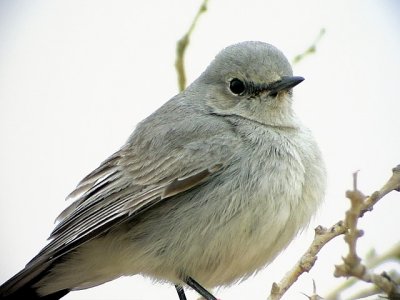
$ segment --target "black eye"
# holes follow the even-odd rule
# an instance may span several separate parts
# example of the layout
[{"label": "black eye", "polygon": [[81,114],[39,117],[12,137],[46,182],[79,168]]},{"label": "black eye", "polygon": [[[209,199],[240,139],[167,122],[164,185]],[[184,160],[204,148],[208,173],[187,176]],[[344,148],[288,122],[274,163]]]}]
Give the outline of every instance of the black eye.
[{"label": "black eye", "polygon": [[275,98],[277,96],[278,92],[274,91],[270,93],[269,96],[273,98]]},{"label": "black eye", "polygon": [[235,78],[230,81],[230,88],[231,92],[237,95],[239,95],[245,91],[245,84],[240,80],[236,78]]}]

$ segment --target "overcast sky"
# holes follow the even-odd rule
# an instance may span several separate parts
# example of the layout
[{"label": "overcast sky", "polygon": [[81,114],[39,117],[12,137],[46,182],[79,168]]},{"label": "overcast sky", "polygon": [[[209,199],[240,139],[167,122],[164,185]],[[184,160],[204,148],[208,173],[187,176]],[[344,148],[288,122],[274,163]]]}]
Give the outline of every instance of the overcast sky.
[{"label": "overcast sky", "polygon": [[[114,1],[93,0],[45,1],[0,1],[0,237],[0,282],[5,281],[21,269],[45,244],[56,216],[66,205],[64,198],[82,178],[123,144],[137,123],[174,95],[178,91],[174,64],[176,42],[188,28],[201,2],[192,0]],[[186,59],[189,82],[196,78],[224,46],[246,40],[260,40],[276,45],[291,59],[312,44],[321,29],[327,30],[318,45],[316,53],[294,66],[294,74],[306,77],[305,81],[295,89],[295,109],[301,118],[313,131],[322,149],[329,172],[329,185],[325,202],[309,229],[266,269],[241,284],[215,291],[218,297],[224,299],[266,299],[273,281],[278,281],[307,247],[313,235],[312,229],[318,225],[328,226],[342,218],[348,205],[343,193],[352,186],[352,172],[360,169],[359,186],[366,195],[380,187],[391,174],[391,168],[400,163],[400,98],[398,94],[400,83],[400,6],[397,0],[345,0],[265,1],[210,0],[208,12],[202,17],[193,35]],[[359,243],[361,256],[373,247],[380,252],[400,240],[398,214],[400,210],[400,194],[392,194],[381,201],[371,213],[366,214],[360,224],[366,233]],[[177,299],[174,288],[137,276],[121,279],[92,289],[71,293],[63,299]],[[346,251],[341,237],[323,250],[314,269],[293,286],[286,299],[301,298],[300,292],[311,294],[313,278],[322,296],[341,281],[332,277],[333,266]],[[189,293],[190,299],[196,299],[196,293]]]}]

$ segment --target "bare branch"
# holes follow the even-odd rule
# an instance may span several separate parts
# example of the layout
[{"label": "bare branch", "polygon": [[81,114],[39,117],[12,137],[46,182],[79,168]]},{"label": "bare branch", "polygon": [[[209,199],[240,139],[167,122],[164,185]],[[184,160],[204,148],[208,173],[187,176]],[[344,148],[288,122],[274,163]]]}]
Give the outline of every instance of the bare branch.
[{"label": "bare branch", "polygon": [[323,300],[323,298],[317,294],[315,281],[313,279],[313,294],[310,296],[307,295],[303,293],[302,294],[308,298],[310,300]]},{"label": "bare branch", "polygon": [[183,91],[186,86],[186,76],[184,63],[184,59],[185,53],[190,41],[190,37],[197,23],[199,18],[202,14],[206,12],[207,8],[208,0],[204,0],[193,20],[191,25],[189,29],[177,43],[176,52],[176,56],[175,67],[177,71],[179,91]]},{"label": "bare branch", "polygon": [[371,211],[376,202],[377,202],[384,196],[392,191],[396,191],[400,192],[400,165],[397,165],[396,167],[392,169],[393,174],[386,184],[378,191],[374,192],[368,199],[366,199],[363,210],[361,212],[361,216],[367,211]]},{"label": "bare branch", "polygon": [[[377,256],[375,254],[373,257],[367,258],[365,264],[367,269],[372,269],[390,260],[396,259],[400,261],[400,241],[388,250],[382,254]],[[353,278],[349,278],[329,293],[326,297],[326,299],[338,299],[340,294],[344,291],[351,287],[360,280],[354,277]],[[353,296],[349,299],[361,299],[363,294],[365,296],[377,294],[380,290],[378,287],[373,286],[365,290],[360,292]],[[391,278],[396,275],[393,272],[389,274]],[[396,280],[396,282],[400,283],[400,274],[398,274],[399,280]]]},{"label": "bare branch", "polygon": [[[368,288],[358,291],[354,294],[348,297],[348,300],[355,300],[360,299],[371,296],[380,294],[381,290],[378,286],[374,285],[369,285]],[[399,274],[394,271],[390,272],[388,278],[397,285],[400,285],[400,274]],[[388,299],[399,299],[392,296],[392,297]],[[338,299],[339,294],[334,298],[334,299]],[[387,297],[382,297],[383,300]],[[326,298],[329,299],[331,298]]]},{"label": "bare branch", "polygon": [[321,28],[319,33],[317,37],[313,43],[303,52],[295,56],[292,60],[292,65],[297,64],[301,61],[307,56],[315,53],[316,52],[317,44],[318,44],[325,33],[326,32],[325,28]]},{"label": "bare branch", "polygon": [[[367,211],[371,211],[374,205],[388,193],[395,190],[400,191],[400,164],[393,169],[393,175],[383,187],[379,191],[375,192],[369,197],[367,197],[357,190],[357,172],[353,174],[353,190],[346,193],[348,197],[350,197],[353,209],[346,212],[346,217],[344,221],[339,221],[329,229],[319,226],[315,229],[315,235],[311,245],[291,270],[285,274],[279,284],[273,283],[268,300],[279,300],[284,294],[299,277],[302,273],[310,271],[317,259],[317,255],[322,248],[331,240],[337,236],[347,233],[345,239],[349,246],[349,255],[343,260],[351,266],[354,274],[365,274],[365,266],[360,264],[361,259],[357,256],[356,249],[356,242],[363,232],[357,229],[357,220]],[[390,296],[391,294],[397,295],[396,285],[383,275],[370,274],[365,278],[369,282],[373,282]],[[345,273],[349,276],[354,276],[356,275]],[[339,272],[343,268],[339,266]]]},{"label": "bare branch", "polygon": [[324,245],[334,238],[344,233],[347,229],[344,225],[342,221],[341,221],[329,228],[329,229],[319,226],[315,228],[315,234],[314,239],[310,246],[307,250],[291,270],[285,274],[285,275],[279,283],[273,283],[270,295],[267,300],[275,300],[280,299],[283,295],[297,280],[302,273],[310,271],[314,264],[317,259],[317,255]]},{"label": "bare branch", "polygon": [[364,196],[357,188],[357,173],[354,174],[354,186],[352,191],[347,191],[346,196],[351,200],[351,208],[346,212],[345,223],[348,228],[348,230],[345,235],[345,241],[348,245],[349,251],[346,257],[343,258],[343,264],[335,266],[335,271],[334,275],[337,277],[347,277],[352,276],[368,283],[372,283],[388,296],[391,299],[398,299],[400,296],[400,289],[398,286],[386,273],[382,274],[376,274],[372,272],[363,264],[357,254],[357,241],[362,235],[362,231],[357,228],[358,220],[367,211],[371,211],[374,205],[387,194],[392,191],[400,189],[400,164],[392,170],[393,172],[392,176],[384,186],[380,190],[375,192],[369,197]]}]

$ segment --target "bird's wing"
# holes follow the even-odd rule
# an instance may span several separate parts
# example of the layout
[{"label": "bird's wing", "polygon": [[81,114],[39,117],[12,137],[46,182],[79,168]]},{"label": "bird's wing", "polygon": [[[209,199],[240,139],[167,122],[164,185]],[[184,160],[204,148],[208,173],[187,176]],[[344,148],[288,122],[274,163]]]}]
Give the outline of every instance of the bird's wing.
[{"label": "bird's wing", "polygon": [[49,243],[28,265],[51,260],[61,256],[91,239],[109,230],[115,225],[132,218],[161,201],[166,201],[173,196],[195,187],[204,182],[213,174],[222,169],[232,157],[237,143],[232,135],[219,133],[215,135],[191,141],[187,141],[183,144],[170,143],[168,151],[161,151],[160,155],[150,155],[151,151],[157,153],[153,146],[148,149],[135,143],[128,143],[121,149],[105,161],[95,170],[83,179],[68,197],[77,199],[57,217],[59,222],[51,235]]},{"label": "bird's wing", "polygon": [[154,114],[143,122],[138,127],[125,146],[111,156],[96,169],[82,180],[68,198],[72,198],[74,202],[59,215],[57,225],[51,235],[49,244],[18,273],[0,287],[0,298],[37,281],[43,273],[48,271],[55,260],[97,236],[110,230],[122,222],[132,219],[161,201],[173,201],[173,196],[193,188],[206,181],[214,174],[222,171],[232,160],[240,144],[232,127],[224,122],[213,120],[213,116],[202,115],[196,119],[194,111],[183,112],[175,108],[168,118]]}]

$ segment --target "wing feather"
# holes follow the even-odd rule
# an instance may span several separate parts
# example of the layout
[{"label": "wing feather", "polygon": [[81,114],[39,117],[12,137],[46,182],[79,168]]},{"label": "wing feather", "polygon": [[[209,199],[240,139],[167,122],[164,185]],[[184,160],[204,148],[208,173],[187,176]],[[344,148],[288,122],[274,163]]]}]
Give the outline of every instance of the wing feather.
[{"label": "wing feather", "polygon": [[60,214],[57,219],[59,222],[51,234],[49,243],[30,263],[33,269],[36,263],[54,259],[63,255],[95,237],[108,231],[118,224],[134,217],[158,203],[197,186],[205,181],[228,164],[235,151],[235,141],[226,142],[226,139],[234,139],[234,135],[226,135],[225,131],[223,134],[215,134],[211,136],[204,136],[203,140],[187,141],[185,145],[175,145],[167,152],[161,150],[161,154],[169,153],[165,155],[154,156],[157,151],[153,151],[153,157],[149,157],[149,148],[134,142],[128,143],[82,180],[67,198],[75,198],[74,202]]}]

